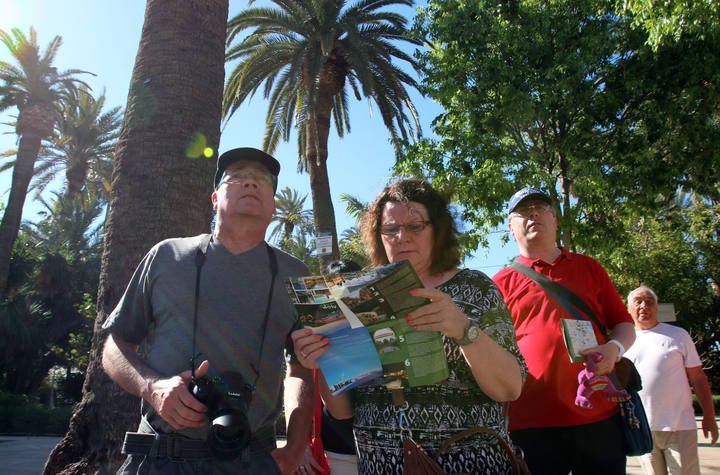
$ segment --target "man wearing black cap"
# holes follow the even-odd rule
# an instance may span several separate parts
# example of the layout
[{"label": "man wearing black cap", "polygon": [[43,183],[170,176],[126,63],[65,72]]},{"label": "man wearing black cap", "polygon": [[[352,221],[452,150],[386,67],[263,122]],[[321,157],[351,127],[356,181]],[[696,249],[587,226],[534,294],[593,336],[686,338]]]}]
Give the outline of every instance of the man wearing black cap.
[{"label": "man wearing black cap", "polygon": [[[592,409],[576,406],[575,397],[582,363],[572,363],[562,336],[561,320],[574,318],[532,278],[513,267],[507,267],[493,277],[511,313],[519,346],[528,366],[528,376],[519,399],[509,406],[511,438],[523,449],[529,468],[534,475],[570,473],[608,475],[625,473],[625,457],[623,449],[623,436],[617,403],[606,400],[600,390],[591,397]],[[611,331],[611,340],[607,341],[597,325],[595,331],[599,346],[587,349],[584,353],[596,352],[603,355],[598,367],[601,374],[611,373],[615,363],[634,340],[632,321],[619,295],[602,266],[593,259],[558,247],[556,241],[558,221],[550,197],[536,189],[527,187],[518,191],[509,201],[509,228],[518,245],[519,255],[513,265],[522,264],[567,288],[586,302],[600,322]]]},{"label": "man wearing black cap", "polygon": [[[254,148],[236,148],[219,156],[212,202],[217,216],[213,235],[168,239],[154,246],[139,265],[123,297],[103,326],[110,332],[103,353],[103,368],[123,389],[142,398],[142,418],[137,432],[126,434],[122,452],[129,455],[119,473],[198,473],[219,474],[294,473],[306,451],[312,412],[311,372],[291,362],[285,384],[288,389],[285,412],[288,423],[288,444],[279,450],[275,445],[275,422],[282,407],[283,351],[297,318],[284,288],[285,279],[308,274],[306,266],[293,257],[267,245],[263,238],[275,210],[274,195],[281,165],[271,156]],[[142,357],[137,351],[142,344]]]}]

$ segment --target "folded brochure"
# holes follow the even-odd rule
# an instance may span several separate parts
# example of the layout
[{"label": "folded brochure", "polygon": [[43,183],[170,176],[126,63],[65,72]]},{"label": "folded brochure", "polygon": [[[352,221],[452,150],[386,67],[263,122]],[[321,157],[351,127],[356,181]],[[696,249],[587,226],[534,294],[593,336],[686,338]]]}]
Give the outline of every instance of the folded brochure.
[{"label": "folded brochure", "polygon": [[287,281],[288,291],[298,313],[300,323],[314,333],[329,337],[329,350],[317,360],[331,392],[335,395],[382,377],[389,388],[410,387],[439,383],[448,377],[447,363],[440,334],[436,332],[421,332],[413,330],[404,319],[406,315],[420,306],[427,304],[429,300],[409,295],[410,290],[424,286],[407,260],[356,273],[292,278]]},{"label": "folded brochure", "polygon": [[580,354],[581,351],[598,345],[597,339],[591,322],[587,320],[563,319],[561,321],[564,340],[572,363],[584,362],[586,358]]}]

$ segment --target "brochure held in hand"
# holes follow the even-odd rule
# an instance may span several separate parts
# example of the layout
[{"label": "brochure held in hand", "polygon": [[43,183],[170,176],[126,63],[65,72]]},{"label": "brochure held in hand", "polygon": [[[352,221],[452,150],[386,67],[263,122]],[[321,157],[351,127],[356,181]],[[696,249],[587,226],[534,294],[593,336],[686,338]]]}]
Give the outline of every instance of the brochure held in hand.
[{"label": "brochure held in hand", "polygon": [[438,332],[414,331],[405,320],[405,315],[430,301],[409,294],[410,290],[424,287],[408,261],[401,261],[357,273],[293,278],[287,281],[288,291],[297,311],[301,325],[329,338],[329,350],[318,359],[318,363],[333,396],[382,377],[389,389],[440,383],[448,377],[448,369],[441,336]]},{"label": "brochure held in hand", "polygon": [[586,320],[563,319],[561,320],[563,336],[571,362],[576,363],[585,361],[587,359],[580,352],[586,349],[594,347],[598,345],[597,339],[590,321]]}]

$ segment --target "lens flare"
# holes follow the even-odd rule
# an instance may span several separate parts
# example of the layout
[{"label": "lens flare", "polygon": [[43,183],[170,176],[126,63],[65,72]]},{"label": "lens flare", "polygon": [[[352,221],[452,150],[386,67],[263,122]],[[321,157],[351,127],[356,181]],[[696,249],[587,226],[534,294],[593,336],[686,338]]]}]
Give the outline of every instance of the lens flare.
[{"label": "lens flare", "polygon": [[185,153],[186,157],[193,159],[199,158],[204,155],[205,151],[207,147],[207,141],[205,135],[199,132],[194,132],[189,142],[185,148]]}]

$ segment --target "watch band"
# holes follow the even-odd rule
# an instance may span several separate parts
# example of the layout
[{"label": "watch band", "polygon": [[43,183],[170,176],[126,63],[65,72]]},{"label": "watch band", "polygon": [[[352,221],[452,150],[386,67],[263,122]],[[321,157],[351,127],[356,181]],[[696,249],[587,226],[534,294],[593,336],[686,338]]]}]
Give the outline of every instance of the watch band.
[{"label": "watch band", "polygon": [[475,319],[468,317],[468,324],[464,330],[463,337],[459,339],[453,339],[457,345],[462,346],[468,345],[476,341],[479,336],[481,330],[478,321]]}]

